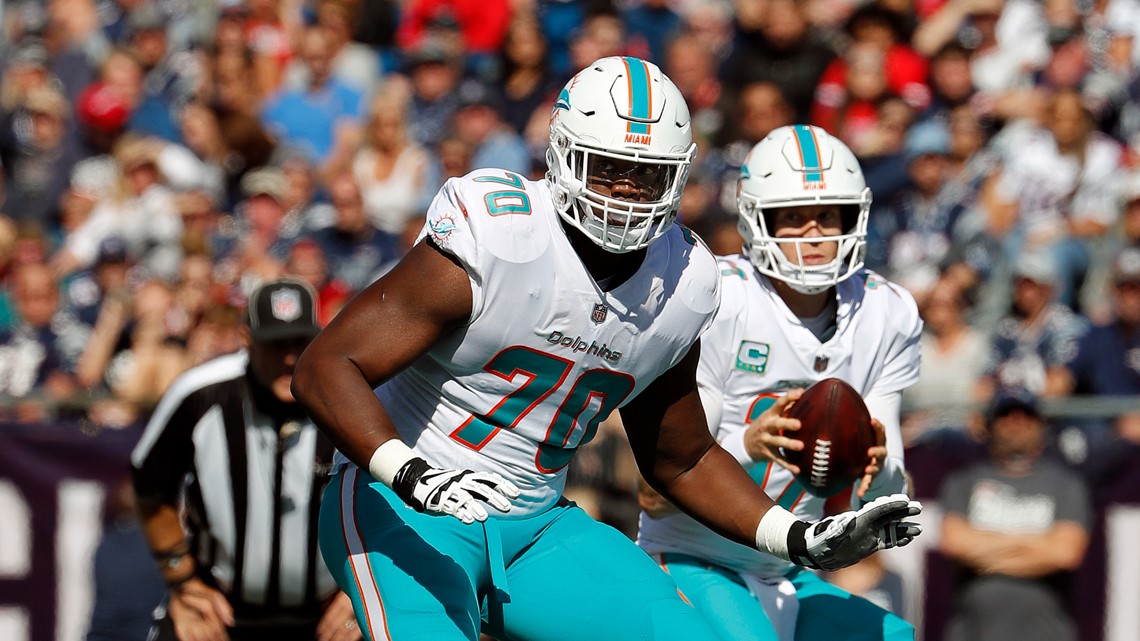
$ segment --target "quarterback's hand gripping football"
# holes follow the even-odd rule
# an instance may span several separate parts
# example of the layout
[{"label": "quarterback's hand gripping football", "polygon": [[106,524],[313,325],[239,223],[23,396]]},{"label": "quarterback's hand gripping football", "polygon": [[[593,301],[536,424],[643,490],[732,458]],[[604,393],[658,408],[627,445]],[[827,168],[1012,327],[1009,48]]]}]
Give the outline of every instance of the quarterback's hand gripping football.
[{"label": "quarterback's hand gripping football", "polygon": [[921,527],[916,523],[903,520],[921,513],[921,504],[901,493],[877,498],[856,511],[845,512],[808,525],[806,529],[796,528],[789,533],[788,550],[792,561],[799,565],[828,571],[850,566],[879,550],[904,546],[921,533]]},{"label": "quarterback's hand gripping football", "polygon": [[520,490],[512,483],[497,473],[434,468],[421,458],[412,458],[396,474],[391,486],[398,496],[416,510],[424,513],[450,515],[467,524],[486,520],[488,514],[481,501],[485,502],[500,511],[507,512],[511,507],[511,500],[520,496]]}]

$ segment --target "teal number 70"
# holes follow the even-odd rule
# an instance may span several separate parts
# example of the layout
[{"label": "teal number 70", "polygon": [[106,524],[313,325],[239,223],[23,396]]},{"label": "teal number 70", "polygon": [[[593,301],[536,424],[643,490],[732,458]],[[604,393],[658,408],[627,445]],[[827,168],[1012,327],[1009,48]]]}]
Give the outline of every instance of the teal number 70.
[{"label": "teal number 70", "polygon": [[474,182],[484,182],[497,183],[513,187],[516,189],[500,190],[487,193],[484,197],[485,204],[490,215],[495,216],[510,214],[530,215],[532,211],[530,199],[524,188],[523,179],[518,175],[511,172],[504,172],[506,177],[480,176],[474,178]]},{"label": "teal number 70", "polygon": [[[511,382],[521,375],[526,380],[485,414],[471,416],[450,435],[453,439],[475,450],[481,449],[502,429],[513,429],[532,410],[564,384],[573,365],[570,361],[525,346],[515,346],[503,350],[484,366],[483,370]],[[635,379],[628,374],[600,369],[591,369],[581,374],[574,382],[570,391],[557,410],[538,449],[535,461],[536,468],[543,473],[555,473],[568,464],[577,448],[589,442],[595,436],[598,425],[633,391]],[[597,407],[585,423],[578,439],[573,439],[575,428],[596,399]]]}]

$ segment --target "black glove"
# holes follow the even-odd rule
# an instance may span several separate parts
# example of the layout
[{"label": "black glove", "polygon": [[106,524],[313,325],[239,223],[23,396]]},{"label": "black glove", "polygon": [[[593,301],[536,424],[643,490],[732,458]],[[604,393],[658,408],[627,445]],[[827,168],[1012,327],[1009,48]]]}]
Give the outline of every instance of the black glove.
[{"label": "black glove", "polygon": [[516,499],[521,492],[513,483],[494,472],[477,472],[470,470],[449,470],[431,467],[423,458],[412,458],[399,470],[393,480],[392,488],[403,501],[418,511],[430,514],[452,515],[465,523],[486,520],[488,513],[479,501],[486,502],[502,512],[508,512],[511,507],[510,499]]}]

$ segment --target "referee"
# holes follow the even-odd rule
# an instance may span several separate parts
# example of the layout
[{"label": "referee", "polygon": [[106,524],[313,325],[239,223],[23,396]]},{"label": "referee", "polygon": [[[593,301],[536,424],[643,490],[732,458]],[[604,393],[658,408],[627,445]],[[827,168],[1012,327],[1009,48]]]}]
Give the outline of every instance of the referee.
[{"label": "referee", "polygon": [[166,392],[131,457],[145,536],[169,587],[166,601],[157,611],[150,641],[235,641],[269,639],[280,641],[355,641],[361,638],[348,597],[338,591],[318,553],[317,534],[319,499],[327,481],[333,447],[292,399],[290,384],[296,358],[318,331],[316,293],[301,280],[285,278],[264,283],[249,296],[247,350],[211,360],[183,374]]}]

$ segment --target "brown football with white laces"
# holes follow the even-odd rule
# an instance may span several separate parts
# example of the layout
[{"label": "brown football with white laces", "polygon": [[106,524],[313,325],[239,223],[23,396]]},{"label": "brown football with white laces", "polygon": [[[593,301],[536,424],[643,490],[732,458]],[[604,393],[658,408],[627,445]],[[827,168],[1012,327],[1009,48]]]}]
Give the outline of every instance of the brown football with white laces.
[{"label": "brown football with white laces", "polygon": [[830,497],[849,487],[864,475],[864,471],[869,462],[867,451],[876,444],[869,411],[859,393],[847,383],[837,378],[828,378],[813,385],[786,411],[785,415],[800,420],[801,429],[786,431],[782,435],[802,441],[805,447],[799,451],[782,449],[783,458],[801,469],[796,479],[811,493],[820,497]]}]

